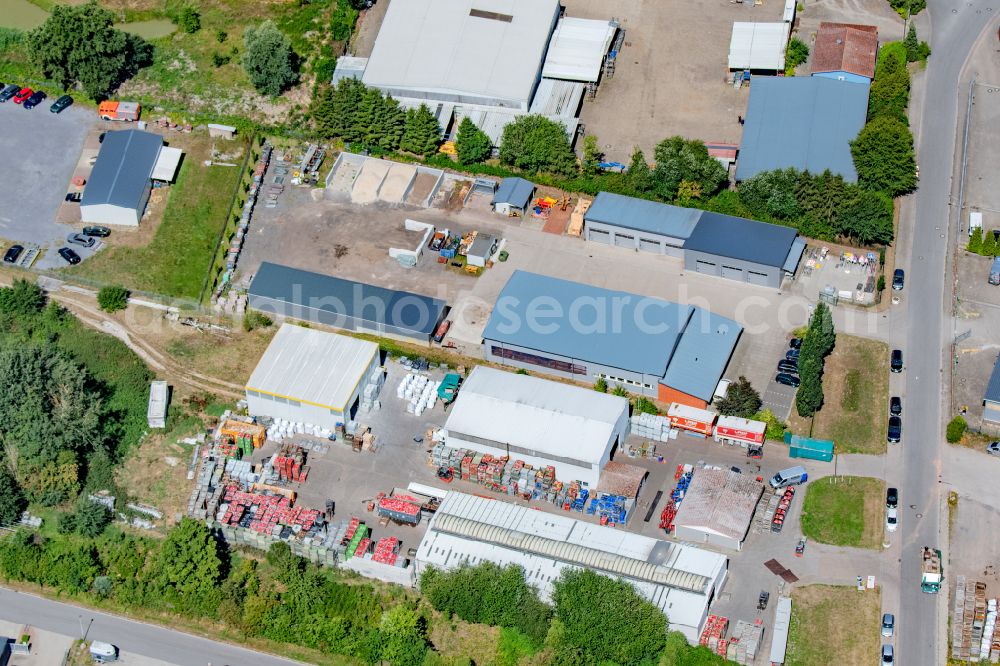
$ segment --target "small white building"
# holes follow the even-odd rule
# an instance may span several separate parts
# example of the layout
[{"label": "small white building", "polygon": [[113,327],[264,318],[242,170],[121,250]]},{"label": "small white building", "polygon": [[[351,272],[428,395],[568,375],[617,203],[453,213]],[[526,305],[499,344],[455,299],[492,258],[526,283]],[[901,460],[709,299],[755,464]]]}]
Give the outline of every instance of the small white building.
[{"label": "small white building", "polygon": [[728,60],[729,71],[775,72],[785,70],[785,54],[790,32],[790,24],[786,22],[763,23],[751,22],[734,22]]},{"label": "small white building", "polygon": [[468,250],[466,256],[468,264],[474,266],[482,268],[494,253],[496,252],[498,244],[498,239],[494,236],[488,234],[478,233]]},{"label": "small white building", "polygon": [[286,323],[282,325],[260,360],[246,385],[246,393],[249,411],[252,416],[265,416],[332,429],[356,416],[366,384],[379,380],[381,376],[379,348],[375,343]]},{"label": "small white building", "polygon": [[554,466],[557,479],[568,482],[578,480],[596,488],[603,467],[610,459],[615,448],[623,443],[628,431],[629,405],[627,399],[552,381],[498,370],[484,366],[476,366],[462,385],[445,425],[446,445],[521,460],[533,466]]},{"label": "small white building", "polygon": [[721,554],[607,527],[494,499],[450,491],[431,521],[416,553],[417,578],[428,565],[450,570],[464,563],[475,565],[487,560],[502,566],[513,564],[523,567],[528,583],[536,587],[543,599],[550,600],[553,584],[564,571],[585,568],[626,581],[667,615],[672,630],[680,631],[693,643],[697,642],[711,603],[723,584],[728,572],[728,558]]},{"label": "small white building", "polygon": [[169,395],[169,388],[166,381],[152,381],[150,388],[150,395],[148,403],[147,414],[148,427],[153,428],[165,428]]}]

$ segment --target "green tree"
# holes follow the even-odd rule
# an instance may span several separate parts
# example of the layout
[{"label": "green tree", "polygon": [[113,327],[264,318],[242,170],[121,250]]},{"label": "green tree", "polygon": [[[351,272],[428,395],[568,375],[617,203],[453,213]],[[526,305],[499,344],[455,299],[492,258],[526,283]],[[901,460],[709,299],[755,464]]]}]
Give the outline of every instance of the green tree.
[{"label": "green tree", "polygon": [[16,279],[10,287],[0,288],[0,312],[18,318],[26,318],[38,314],[45,308],[47,301],[45,293],[38,285],[23,279]]},{"label": "green tree", "polygon": [[400,146],[404,150],[418,155],[427,156],[434,154],[437,150],[440,139],[440,127],[436,118],[426,105],[421,104],[419,108],[407,111],[405,121],[405,128]]},{"label": "green tree", "polygon": [[704,645],[691,646],[684,635],[676,631],[672,631],[667,634],[665,647],[657,666],[728,666],[732,663],[725,658],[714,653]]},{"label": "green tree", "polygon": [[717,160],[709,155],[704,143],[698,140],[687,140],[675,135],[660,142],[656,147],[654,155],[656,164],[652,173],[653,191],[665,200],[675,200],[679,185],[684,180],[699,183],[703,195],[711,195],[718,191],[727,178],[726,170]]},{"label": "green tree", "polygon": [[761,396],[745,376],[740,376],[737,381],[730,384],[725,397],[716,402],[716,406],[720,414],[745,418],[749,418],[758,412],[762,404]]},{"label": "green tree", "polygon": [[650,192],[653,187],[653,175],[648,163],[645,158],[643,152],[640,148],[635,147],[632,154],[629,167],[626,173],[626,180],[631,188],[638,192]]},{"label": "green tree", "polygon": [[492,140],[480,129],[475,124],[470,118],[465,116],[459,125],[455,145],[458,161],[463,164],[474,164],[486,161],[492,155]]},{"label": "green tree", "polygon": [[850,192],[854,186],[850,185],[843,180],[842,176],[833,174],[828,170],[816,176],[807,172],[800,172],[795,188],[795,198],[802,215],[814,218],[818,223],[827,225],[832,229],[843,203],[850,198]]},{"label": "green tree", "polygon": [[349,40],[353,33],[359,14],[358,8],[353,6],[354,3],[348,0],[336,0],[336,4],[332,13],[330,23],[331,35],[334,40],[344,42]]},{"label": "green tree", "polygon": [[593,176],[598,174],[600,170],[599,165],[603,158],[603,154],[600,149],[598,143],[598,138],[594,135],[588,135],[584,137],[583,154],[581,162],[581,171],[586,176]]},{"label": "green tree", "polygon": [[785,61],[786,65],[786,71],[794,75],[795,67],[806,62],[809,54],[809,49],[808,45],[797,37],[792,37],[787,48]]},{"label": "green tree", "polygon": [[787,424],[782,421],[768,408],[764,408],[753,416],[753,420],[764,422],[766,425],[765,438],[772,440],[783,440],[784,431],[787,429]]},{"label": "green tree", "polygon": [[428,648],[424,619],[413,609],[405,605],[397,605],[384,613],[379,629],[383,636],[382,659],[396,666],[420,666],[424,661]]},{"label": "green tree", "polygon": [[196,7],[191,5],[186,5],[178,12],[175,23],[179,26],[184,33],[192,34],[200,30],[201,25],[200,18],[200,13]]},{"label": "green tree", "polygon": [[377,112],[376,126],[379,132],[372,136],[372,143],[385,150],[392,151],[399,147],[407,128],[408,122],[408,117],[395,99],[390,96],[385,96]]},{"label": "green tree", "polygon": [[982,252],[984,240],[982,227],[978,227],[973,230],[968,242],[967,249],[970,253],[981,254]]},{"label": "green tree", "polygon": [[330,136],[338,136],[349,142],[360,141],[363,135],[362,127],[357,115],[366,91],[365,86],[356,79],[349,77],[339,81],[331,100],[331,113],[334,119]]},{"label": "green tree", "polygon": [[888,0],[890,5],[902,18],[907,19],[923,10],[926,6],[926,0]]},{"label": "green tree", "polygon": [[794,169],[789,169],[767,171],[759,173],[739,184],[738,190],[741,201],[753,212],[756,217],[784,220],[795,218],[802,212],[795,193],[800,185],[800,174]]},{"label": "green tree", "polygon": [[603,663],[638,664],[651,662],[658,658],[665,645],[668,625],[666,616],[656,607],[639,594],[631,584],[625,581],[601,575],[589,569],[571,570],[567,569],[554,584],[552,597],[555,607],[555,616],[564,628],[560,642],[571,650],[579,650],[583,663]]},{"label": "green tree", "polygon": [[21,488],[13,474],[7,469],[6,465],[0,464],[0,526],[7,526],[16,523],[27,506],[27,501]]},{"label": "green tree", "polygon": [[949,443],[956,443],[960,442],[964,435],[968,425],[965,419],[960,415],[958,415],[948,423],[946,430],[946,438]]},{"label": "green tree", "polygon": [[569,175],[575,170],[576,160],[571,149],[565,126],[540,115],[524,115],[519,117],[504,128],[500,149],[500,160],[506,164],[529,171],[545,171],[560,175]]},{"label": "green tree", "polygon": [[851,237],[863,245],[890,245],[894,236],[893,221],[893,201],[883,192],[858,190],[853,199],[843,208],[838,217],[838,227],[842,233]]},{"label": "green tree", "polygon": [[128,304],[129,292],[123,286],[105,286],[100,289],[97,296],[98,304],[101,310],[111,313],[125,309]]},{"label": "green tree", "polygon": [[900,42],[890,42],[882,46],[878,55],[875,74],[875,78],[871,83],[869,95],[868,120],[887,115],[907,124],[906,110],[909,98],[910,78],[906,66],[907,55],[905,46]]},{"label": "green tree", "polygon": [[220,556],[220,547],[206,525],[189,518],[183,518],[169,533],[158,552],[155,566],[157,586],[166,599],[186,609],[194,610],[210,606],[210,598],[214,596],[222,577],[223,562]]},{"label": "green tree", "polygon": [[244,52],[242,58],[242,64],[252,84],[259,93],[275,97],[299,80],[293,65],[294,57],[290,40],[277,27],[273,21],[268,20],[255,27],[248,27],[244,33]]},{"label": "green tree", "polygon": [[628,392],[621,384],[616,384],[612,391],[612,395],[620,397],[628,397]]},{"label": "green tree", "polygon": [[800,380],[800,386],[796,394],[796,409],[800,416],[807,417],[814,415],[823,405],[824,397],[822,382],[825,357],[833,350],[836,340],[836,335],[829,307],[821,301],[813,311],[808,328],[802,343],[798,364]]},{"label": "green tree", "polygon": [[913,143],[913,137],[908,127],[897,119],[889,117],[877,117],[866,124],[857,137],[851,144],[851,151],[858,176],[858,184],[866,189],[879,191],[893,197],[912,191],[916,185],[916,166]]},{"label": "green tree", "polygon": [[74,512],[77,532],[82,536],[92,539],[100,536],[111,521],[112,515],[104,505],[91,501],[85,497],[81,497]]},{"label": "green tree", "polygon": [[601,393],[606,393],[608,388],[607,380],[603,377],[598,377],[594,385],[594,390]]},{"label": "green tree", "polygon": [[1000,243],[998,243],[996,234],[992,230],[984,233],[980,254],[984,256],[993,257],[1000,255]]},{"label": "green tree", "polygon": [[28,56],[47,78],[55,80],[66,90],[79,82],[86,94],[95,99],[107,98],[122,83],[152,62],[152,47],[141,38],[114,28],[115,14],[92,1],[78,6],[56,4],[44,23],[30,32],[27,39]]}]

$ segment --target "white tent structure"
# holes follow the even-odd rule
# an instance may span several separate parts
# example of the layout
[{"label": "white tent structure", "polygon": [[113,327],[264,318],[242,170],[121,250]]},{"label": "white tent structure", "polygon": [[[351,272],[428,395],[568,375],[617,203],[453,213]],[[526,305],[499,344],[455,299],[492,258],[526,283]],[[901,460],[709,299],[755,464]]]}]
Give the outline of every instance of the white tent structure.
[{"label": "white tent structure", "polygon": [[775,71],[783,71],[785,66],[785,52],[789,37],[790,24],[783,22],[767,23],[745,22],[734,22],[728,61],[728,70]]},{"label": "white tent structure", "polygon": [[610,458],[613,448],[624,441],[628,428],[629,405],[627,399],[543,379],[477,366],[462,386],[445,426],[447,445],[522,460],[534,466],[555,466],[557,479],[566,481],[581,480],[596,488],[601,471]]},{"label": "white tent structure", "polygon": [[565,17],[560,19],[550,41],[543,67],[542,76],[546,78],[588,82],[595,82],[599,79],[604,57],[608,52],[617,28],[615,24],[609,21]]}]

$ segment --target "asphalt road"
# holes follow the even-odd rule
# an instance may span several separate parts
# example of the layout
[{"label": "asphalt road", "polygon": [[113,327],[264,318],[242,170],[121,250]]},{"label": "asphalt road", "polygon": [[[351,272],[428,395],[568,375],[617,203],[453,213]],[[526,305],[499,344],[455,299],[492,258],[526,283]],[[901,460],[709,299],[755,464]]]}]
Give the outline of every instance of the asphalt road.
[{"label": "asphalt road", "polygon": [[906,437],[902,466],[901,505],[902,558],[896,651],[900,664],[942,664],[946,645],[943,629],[946,624],[939,613],[946,613],[946,600],[920,592],[921,546],[939,544],[941,490],[939,484],[942,463],[944,372],[950,351],[951,305],[950,284],[946,284],[946,257],[951,237],[947,227],[956,217],[949,204],[953,188],[953,157],[961,147],[959,130],[963,125],[965,109],[963,94],[968,86],[962,79],[964,66],[979,36],[997,14],[998,0],[973,0],[966,2],[932,0],[929,4],[933,54],[927,66],[922,108],[915,115],[921,176],[919,189],[904,206],[903,226],[913,225],[903,233],[908,296],[905,319],[894,324],[893,346],[902,342],[906,362],[905,391],[907,404]]},{"label": "asphalt road", "polygon": [[134,653],[184,666],[285,666],[301,663],[186,634],[163,627],[134,621],[96,611],[17,592],[0,587],[0,618],[17,623],[27,624],[49,631],[65,635],[79,637],[81,624],[86,631],[91,617],[93,621],[87,636],[88,640],[100,640],[114,644],[124,653]]}]

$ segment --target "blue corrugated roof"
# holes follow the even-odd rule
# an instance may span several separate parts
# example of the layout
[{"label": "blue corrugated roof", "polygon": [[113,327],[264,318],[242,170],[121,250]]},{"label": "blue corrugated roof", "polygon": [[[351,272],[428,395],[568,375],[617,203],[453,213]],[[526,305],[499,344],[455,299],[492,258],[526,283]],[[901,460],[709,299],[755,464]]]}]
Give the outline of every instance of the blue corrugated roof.
[{"label": "blue corrugated roof", "polygon": [[783,267],[784,271],[791,274],[794,273],[800,261],[806,245],[806,240],[798,236],[793,242],[790,250],[785,260]]},{"label": "blue corrugated roof", "polygon": [[737,164],[736,180],[745,180],[760,172],[789,167],[820,174],[827,169],[851,182],[857,178],[849,146],[863,126],[866,118],[869,89],[868,84],[842,81],[821,77],[756,77],[752,80],[749,102]]},{"label": "blue corrugated roof", "polygon": [[340,317],[351,317],[429,336],[441,319],[446,301],[408,292],[389,289],[271,263],[263,262],[247,291],[251,297],[263,297],[325,312]]},{"label": "blue corrugated roof", "polygon": [[509,177],[502,180],[494,195],[492,202],[493,204],[502,203],[508,203],[519,208],[524,209],[527,207],[535,188],[534,184],[522,178],[516,177]]},{"label": "blue corrugated roof", "polygon": [[710,401],[731,357],[743,328],[733,320],[696,307],[695,311],[683,333],[663,379],[664,384],[706,401]]},{"label": "blue corrugated roof", "polygon": [[673,388],[707,400],[712,395],[730,357],[742,328],[738,323],[695,307],[655,298],[601,288],[518,270],[511,277],[500,294],[483,334],[485,339],[619,369],[656,376]]},{"label": "blue corrugated roof", "polygon": [[693,250],[770,266],[783,267],[797,234],[795,229],[727,215],[706,211],[702,215],[695,229],[684,245],[685,250]]},{"label": "blue corrugated roof", "polygon": [[998,356],[984,395],[984,399],[992,402],[996,402],[1000,403],[1000,356]]},{"label": "blue corrugated roof", "polygon": [[108,204],[128,208],[139,208],[143,205],[142,199],[164,140],[158,135],[139,130],[107,131],[101,146],[99,154],[83,193],[81,202],[82,206]]},{"label": "blue corrugated roof", "polygon": [[585,215],[585,220],[684,239],[690,236],[703,211],[696,209],[686,208],[600,191]]}]

